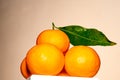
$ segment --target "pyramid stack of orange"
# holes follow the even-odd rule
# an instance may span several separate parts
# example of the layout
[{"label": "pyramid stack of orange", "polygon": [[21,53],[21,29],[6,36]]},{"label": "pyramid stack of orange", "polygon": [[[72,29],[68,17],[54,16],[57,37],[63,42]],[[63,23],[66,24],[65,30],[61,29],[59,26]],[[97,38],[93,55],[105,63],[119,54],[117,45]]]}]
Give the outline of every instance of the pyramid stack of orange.
[{"label": "pyramid stack of orange", "polygon": [[28,78],[29,77],[33,74],[42,75],[46,75],[63,76],[69,76],[86,77],[94,77],[97,73],[100,67],[100,58],[97,53],[93,48],[86,46],[76,46],[70,47],[70,41],[68,37],[63,31],[57,30],[48,29],[41,32],[38,36],[36,40],[36,45],[35,45],[29,49],[25,57],[21,63],[20,68],[22,74],[24,78]]}]

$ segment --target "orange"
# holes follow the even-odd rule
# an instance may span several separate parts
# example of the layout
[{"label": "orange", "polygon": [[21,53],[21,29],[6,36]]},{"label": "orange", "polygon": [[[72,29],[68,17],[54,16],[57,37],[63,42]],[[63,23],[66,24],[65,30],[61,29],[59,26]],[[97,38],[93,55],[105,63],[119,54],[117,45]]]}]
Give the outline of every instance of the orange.
[{"label": "orange", "polygon": [[87,77],[91,77],[95,76],[98,71],[100,67],[100,59],[98,55],[94,49],[86,46],[73,46],[73,47],[69,49],[65,56],[65,69],[69,75],[74,76]]},{"label": "orange", "polygon": [[27,79],[29,77],[30,77],[31,74],[28,69],[26,64],[26,60],[25,57],[21,63],[20,67],[21,73],[23,76],[23,77]]},{"label": "orange", "polygon": [[56,76],[69,76],[69,75],[65,70],[65,68],[61,69],[63,70]]},{"label": "orange", "polygon": [[59,76],[69,76],[69,75],[66,71],[62,70],[58,75]]},{"label": "orange", "polygon": [[36,45],[29,50],[26,56],[26,59],[28,67],[31,73],[34,74],[50,75],[56,75],[63,69],[64,65],[64,56],[62,52],[55,46],[51,44],[47,44],[43,43],[45,44]]},{"label": "orange", "polygon": [[62,31],[58,30],[54,30],[48,29],[49,30],[45,30],[40,33],[37,38],[36,43],[37,44],[45,43],[49,43],[54,45],[58,47],[62,52],[66,52],[64,51],[68,50],[70,43],[68,36]]}]

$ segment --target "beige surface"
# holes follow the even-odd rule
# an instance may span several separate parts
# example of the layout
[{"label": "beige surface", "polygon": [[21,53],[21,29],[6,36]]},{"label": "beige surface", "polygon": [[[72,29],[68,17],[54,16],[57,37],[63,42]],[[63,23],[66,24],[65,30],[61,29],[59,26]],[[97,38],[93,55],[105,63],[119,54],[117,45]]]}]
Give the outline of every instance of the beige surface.
[{"label": "beige surface", "polygon": [[103,46],[94,47],[100,56],[102,64],[100,69],[98,73],[95,77],[97,77],[101,79],[102,80],[118,80],[120,79],[119,74],[120,76],[120,46],[119,48],[120,38],[119,34],[120,30],[119,28],[120,26],[120,0],[0,0],[0,76],[1,80],[25,80],[20,73],[19,67],[22,60],[25,56],[28,49],[32,47],[35,43],[36,38],[40,31],[45,29],[47,28],[51,28],[51,23],[54,22],[58,26],[63,26],[71,24],[76,24],[81,25],[87,27],[93,27],[98,29],[104,32],[110,40],[114,41],[118,43],[116,46],[108,47],[101,47]]}]

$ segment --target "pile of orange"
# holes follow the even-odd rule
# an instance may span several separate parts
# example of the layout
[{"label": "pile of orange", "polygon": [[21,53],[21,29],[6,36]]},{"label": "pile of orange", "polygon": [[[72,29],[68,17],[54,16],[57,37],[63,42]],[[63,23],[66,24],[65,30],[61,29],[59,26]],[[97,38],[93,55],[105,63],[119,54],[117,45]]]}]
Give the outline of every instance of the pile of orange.
[{"label": "pile of orange", "polygon": [[87,77],[91,77],[95,76],[98,71],[100,67],[100,59],[98,55],[94,49],[90,47],[86,46],[74,46],[70,48],[70,41],[68,37],[63,31],[58,30],[54,30],[48,29],[50,30],[45,30],[41,32],[38,36],[36,40],[36,45],[35,45],[31,48],[30,48],[25,57],[21,63],[20,68],[22,75],[26,78],[30,77],[33,74],[44,75],[48,75],[65,76],[72,76]]}]

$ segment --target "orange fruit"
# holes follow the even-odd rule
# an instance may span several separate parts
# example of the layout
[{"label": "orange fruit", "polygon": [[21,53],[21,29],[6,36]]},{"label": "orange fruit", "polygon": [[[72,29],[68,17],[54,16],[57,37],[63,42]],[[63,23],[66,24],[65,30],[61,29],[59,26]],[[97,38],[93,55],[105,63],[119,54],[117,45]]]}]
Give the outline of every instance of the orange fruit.
[{"label": "orange fruit", "polygon": [[57,75],[60,76],[69,76],[69,75],[66,71],[62,71]]},{"label": "orange fruit", "polygon": [[49,43],[55,45],[56,46],[63,52],[67,51],[69,47],[70,43],[68,36],[62,31],[58,30],[54,30],[48,29],[49,30],[45,30],[40,33],[37,38],[36,43],[37,44],[45,43]]},{"label": "orange fruit", "polygon": [[31,73],[34,74],[50,75],[56,75],[63,69],[64,65],[64,56],[62,52],[55,46],[51,44],[47,44],[43,43],[45,44],[36,45],[29,50],[26,56],[26,59],[28,67]]},{"label": "orange fruit", "polygon": [[21,63],[20,67],[21,73],[23,76],[23,77],[27,79],[29,77],[30,77],[31,74],[28,69],[26,64],[26,60],[25,57]]},{"label": "orange fruit", "polygon": [[74,76],[87,77],[91,77],[95,76],[98,71],[100,67],[100,59],[98,55],[94,49],[86,46],[73,46],[73,47],[69,49],[65,56],[65,69],[69,75]]}]

